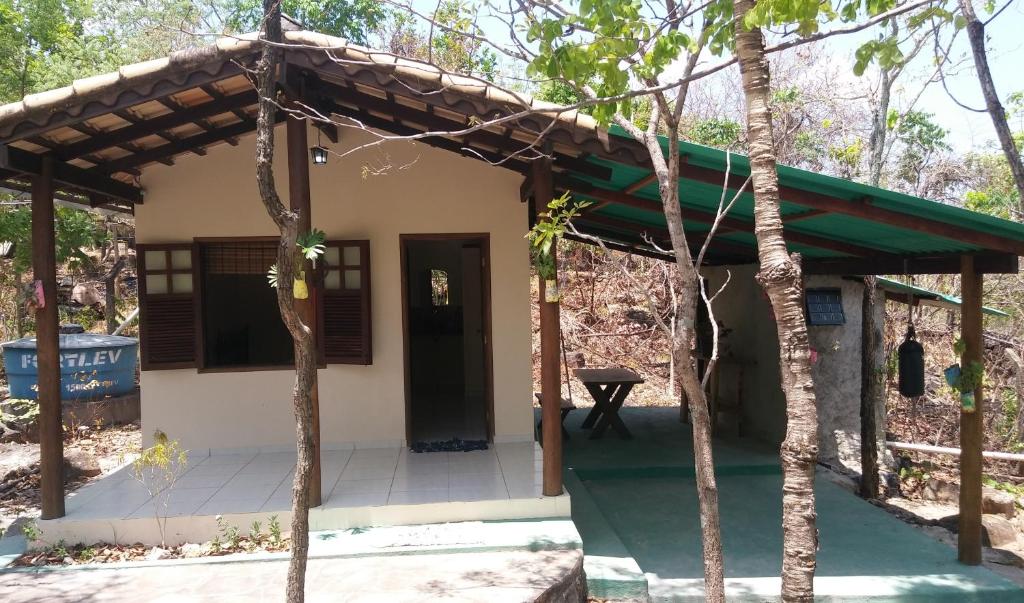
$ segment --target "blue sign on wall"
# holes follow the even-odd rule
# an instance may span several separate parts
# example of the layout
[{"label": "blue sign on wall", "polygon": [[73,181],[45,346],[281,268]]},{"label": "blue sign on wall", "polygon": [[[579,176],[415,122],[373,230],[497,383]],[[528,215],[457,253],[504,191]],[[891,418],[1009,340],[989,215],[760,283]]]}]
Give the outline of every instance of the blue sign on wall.
[{"label": "blue sign on wall", "polygon": [[845,321],[841,293],[841,289],[837,288],[806,289],[806,307],[808,324],[812,326],[843,325]]}]

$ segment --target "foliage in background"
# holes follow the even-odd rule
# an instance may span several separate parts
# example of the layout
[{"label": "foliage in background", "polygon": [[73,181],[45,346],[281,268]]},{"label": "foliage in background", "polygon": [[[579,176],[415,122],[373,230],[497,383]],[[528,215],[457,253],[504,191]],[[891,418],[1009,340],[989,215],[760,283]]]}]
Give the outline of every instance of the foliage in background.
[{"label": "foliage in background", "polygon": [[[56,257],[59,264],[70,262],[82,265],[90,261],[83,249],[97,246],[107,241],[107,234],[100,226],[95,215],[85,211],[59,206],[55,208]],[[16,245],[12,268],[14,272],[24,273],[31,270],[31,208],[27,205],[0,207],[0,241],[11,241]]]},{"label": "foliage in background", "polygon": [[[374,0],[283,0],[281,7],[283,14],[293,18],[313,31],[345,38],[358,44],[367,44],[367,32],[379,26],[385,19],[388,13],[384,3]],[[227,24],[230,30],[237,32],[249,32],[258,31],[263,17],[263,8],[260,0],[240,0],[233,2],[224,2]]]}]

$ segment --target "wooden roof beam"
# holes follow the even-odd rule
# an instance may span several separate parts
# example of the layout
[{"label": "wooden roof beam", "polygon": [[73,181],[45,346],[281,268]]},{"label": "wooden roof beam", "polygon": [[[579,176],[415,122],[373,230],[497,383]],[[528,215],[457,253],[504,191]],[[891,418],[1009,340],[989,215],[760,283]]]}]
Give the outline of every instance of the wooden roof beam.
[{"label": "wooden roof beam", "polygon": [[[118,159],[106,162],[92,169],[97,172],[109,174],[139,167],[149,163],[158,162],[178,154],[189,152],[198,147],[204,147],[249,133],[256,129],[256,120],[242,121],[189,137],[180,139]],[[283,114],[279,113],[277,119],[279,123],[283,118]]]},{"label": "wooden roof beam", "polygon": [[129,126],[107,131],[98,131],[88,139],[67,145],[57,149],[57,155],[66,161],[104,149],[142,138],[192,122],[197,118],[209,117],[227,112],[233,108],[251,105],[257,101],[257,95],[253,90],[237,94],[179,111],[148,119],[138,119],[132,116],[135,121]]},{"label": "wooden roof beam", "polygon": [[[923,258],[903,258],[899,257],[885,258],[852,258],[818,259],[805,258],[803,262],[803,272],[807,274],[850,275],[919,274],[957,274],[960,270],[960,255],[949,255]],[[1018,272],[1018,255],[1006,253],[973,254],[976,272],[987,273],[1014,274]]]},{"label": "wooden roof beam", "polygon": [[[391,116],[398,125],[407,126],[411,123],[420,124],[431,130],[444,132],[463,130],[471,127],[468,116],[465,121],[455,121],[442,116],[433,111],[423,111],[395,102],[391,102],[360,91],[352,87],[346,87],[327,82],[318,81],[310,86],[313,93],[319,93],[347,104],[366,109],[372,109]],[[530,145],[512,139],[509,131],[498,133],[480,129],[464,136],[468,144],[476,143],[497,149],[502,153],[511,154],[519,153],[523,160],[531,160],[531,156],[523,156],[522,151]],[[554,168],[569,170],[601,180],[609,180],[611,176],[611,169],[561,154],[553,154]],[[386,93],[390,98],[394,98],[394,94]]]},{"label": "wooden roof beam", "polygon": [[[53,164],[53,180],[60,184],[84,191],[126,201],[132,204],[141,204],[143,200],[142,191],[136,187],[99,173],[74,166],[56,160]],[[0,168],[24,174],[39,175],[42,164],[41,155],[3,144],[0,148]]]}]

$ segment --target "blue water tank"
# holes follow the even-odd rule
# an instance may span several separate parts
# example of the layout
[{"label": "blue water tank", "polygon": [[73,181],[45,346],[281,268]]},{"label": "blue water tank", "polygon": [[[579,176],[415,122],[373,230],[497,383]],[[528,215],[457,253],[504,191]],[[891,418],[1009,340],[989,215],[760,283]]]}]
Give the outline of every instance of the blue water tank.
[{"label": "blue water tank", "polygon": [[[61,398],[65,400],[97,400],[109,396],[119,396],[130,392],[134,389],[138,339],[118,336],[85,333],[59,335],[61,378]],[[4,363],[10,386],[11,398],[36,399],[38,394],[36,337],[27,337],[2,344]]]}]

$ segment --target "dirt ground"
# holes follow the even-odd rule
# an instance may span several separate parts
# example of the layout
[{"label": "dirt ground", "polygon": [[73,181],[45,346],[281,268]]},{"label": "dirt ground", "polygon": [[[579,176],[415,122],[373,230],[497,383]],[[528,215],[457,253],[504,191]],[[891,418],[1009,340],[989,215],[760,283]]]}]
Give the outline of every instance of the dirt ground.
[{"label": "dirt ground", "polygon": [[[39,445],[35,443],[0,442],[0,531],[5,530],[19,517],[32,517],[39,515],[39,477],[38,473]],[[126,456],[137,450],[141,442],[139,427],[133,424],[122,426],[109,426],[100,428],[84,426],[66,436],[64,445],[66,452],[77,449],[89,454],[95,458],[101,472],[98,476],[73,478],[67,482],[68,491],[72,491],[111,472],[124,463]]]}]

